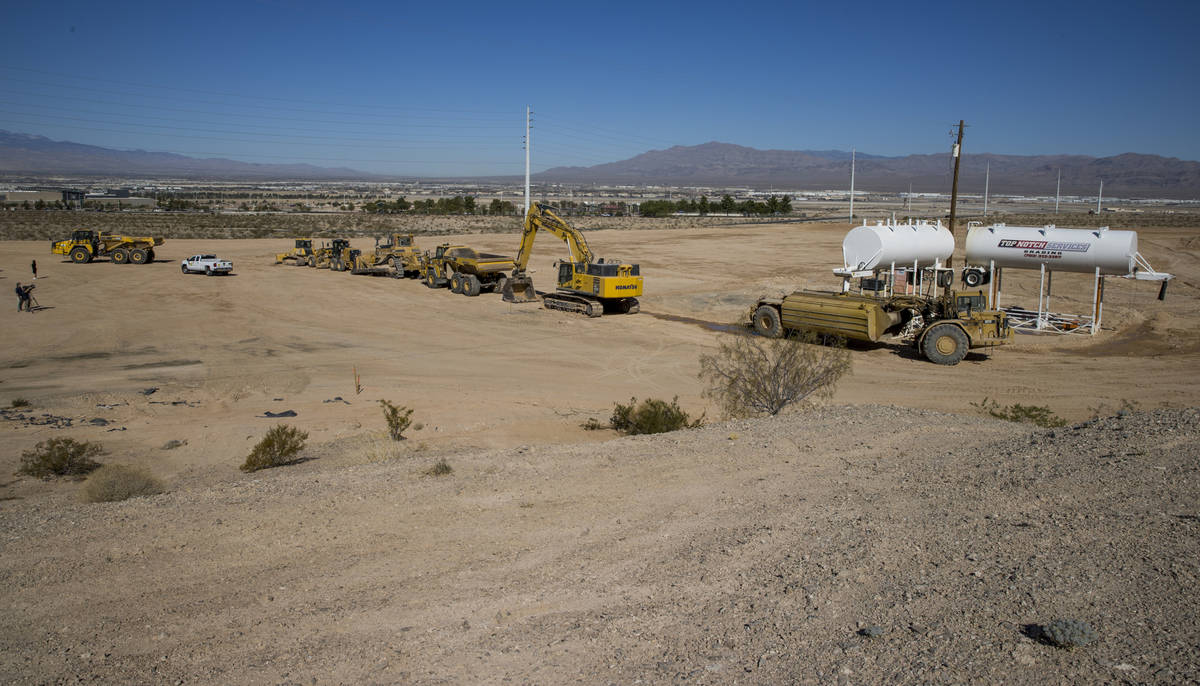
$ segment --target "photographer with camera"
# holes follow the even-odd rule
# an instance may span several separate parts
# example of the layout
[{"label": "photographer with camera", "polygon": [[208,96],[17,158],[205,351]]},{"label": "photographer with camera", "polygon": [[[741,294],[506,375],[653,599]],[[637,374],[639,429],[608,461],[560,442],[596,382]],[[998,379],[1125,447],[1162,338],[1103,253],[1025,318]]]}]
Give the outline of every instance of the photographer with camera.
[{"label": "photographer with camera", "polygon": [[16,285],[15,291],[19,299],[18,304],[18,313],[23,309],[28,312],[32,312],[32,299],[31,292],[36,286],[32,284],[24,286],[19,282]]}]

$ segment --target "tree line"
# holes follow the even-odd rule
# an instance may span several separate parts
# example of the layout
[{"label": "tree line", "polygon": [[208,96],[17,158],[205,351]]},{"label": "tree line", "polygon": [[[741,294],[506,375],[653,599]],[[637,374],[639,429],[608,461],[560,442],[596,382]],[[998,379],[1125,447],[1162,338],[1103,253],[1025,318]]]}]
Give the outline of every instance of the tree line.
[{"label": "tree line", "polygon": [[643,217],[664,217],[678,213],[706,215],[713,213],[767,216],[781,214],[788,214],[792,211],[791,196],[787,195],[780,196],[770,195],[766,201],[748,200],[737,202],[731,195],[725,194],[718,202],[713,202],[703,195],[697,200],[686,198],[677,201],[665,200],[654,200],[642,202],[640,212]]}]

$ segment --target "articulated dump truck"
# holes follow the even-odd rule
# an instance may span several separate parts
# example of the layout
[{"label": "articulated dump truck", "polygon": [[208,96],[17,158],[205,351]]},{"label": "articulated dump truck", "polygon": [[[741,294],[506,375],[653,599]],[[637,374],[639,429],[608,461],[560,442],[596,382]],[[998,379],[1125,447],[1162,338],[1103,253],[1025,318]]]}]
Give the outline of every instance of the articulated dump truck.
[{"label": "articulated dump truck", "polygon": [[163,237],[141,237],[118,235],[90,230],[75,230],[70,239],[52,242],[52,254],[66,255],[73,263],[87,263],[99,258],[106,257],[116,264],[144,264],[153,263],[155,256],[154,248],[163,244]]},{"label": "articulated dump truck", "polygon": [[1013,335],[1004,312],[986,308],[987,298],[982,290],[953,292],[948,288],[940,295],[906,294],[887,295],[845,292],[799,291],[779,299],[762,299],[751,309],[751,325],[758,334],[777,338],[789,330],[870,342],[891,340],[912,344],[930,361],[944,365],[954,365],[961,361],[970,349],[998,346],[1011,342]]}]

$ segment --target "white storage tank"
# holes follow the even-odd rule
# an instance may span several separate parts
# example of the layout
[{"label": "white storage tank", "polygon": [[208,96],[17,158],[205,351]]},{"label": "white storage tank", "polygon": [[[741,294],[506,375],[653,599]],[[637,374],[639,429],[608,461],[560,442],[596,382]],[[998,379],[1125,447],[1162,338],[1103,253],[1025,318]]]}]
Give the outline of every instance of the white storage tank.
[{"label": "white storage tank", "polygon": [[1035,227],[1022,227],[997,224],[989,227],[975,226],[968,231],[966,242],[966,259],[968,264],[987,266],[993,263],[997,267],[1039,269],[1044,264],[1048,270],[1093,273],[1098,266],[1102,275],[1128,275],[1136,272],[1137,236],[1136,231],[1101,229],[1061,229],[1053,226]]},{"label": "white storage tank", "polygon": [[849,231],[843,241],[843,256],[845,269],[851,271],[869,271],[891,267],[893,263],[898,267],[905,266],[912,267],[915,261],[919,267],[932,266],[936,263],[944,264],[952,256],[955,246],[954,236],[940,222],[934,223],[925,222],[900,224],[879,222],[872,226],[864,224]]}]

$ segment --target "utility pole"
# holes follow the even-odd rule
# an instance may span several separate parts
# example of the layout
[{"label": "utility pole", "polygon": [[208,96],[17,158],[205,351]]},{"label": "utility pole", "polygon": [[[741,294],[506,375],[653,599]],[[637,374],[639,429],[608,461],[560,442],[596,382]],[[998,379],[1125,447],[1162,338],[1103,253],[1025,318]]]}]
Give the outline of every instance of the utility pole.
[{"label": "utility pole", "polygon": [[1056,192],[1055,215],[1057,215],[1059,210],[1059,204],[1061,192],[1061,167],[1058,171],[1058,179],[1057,181]]},{"label": "utility pole", "polygon": [[1099,190],[1096,213],[1098,216],[1101,212],[1101,204],[1103,192],[1103,179],[1100,180]]},{"label": "utility pole", "polygon": [[525,156],[525,174],[524,197],[524,213],[527,217],[530,207],[530,159],[531,137],[531,117],[532,113],[531,106],[527,106],[525,134],[524,140]]},{"label": "utility pole", "polygon": [[986,217],[988,209],[988,200],[990,177],[990,159],[987,164],[985,179],[985,193],[983,211],[983,216]]},{"label": "utility pole", "polygon": [[851,175],[850,188],[849,211],[849,218],[851,223],[853,223],[854,217],[853,211],[854,197],[855,162],[855,158],[856,152],[854,148],[852,148],[852,158]]},{"label": "utility pole", "polygon": [[[950,213],[949,222],[949,230],[952,236],[954,236],[954,225],[956,216],[956,212],[959,172],[961,157],[961,148],[963,137],[964,121],[961,119],[958,125],[957,138],[956,142],[953,147],[954,167]],[[952,255],[947,261],[947,267],[951,267],[953,260]]]}]

